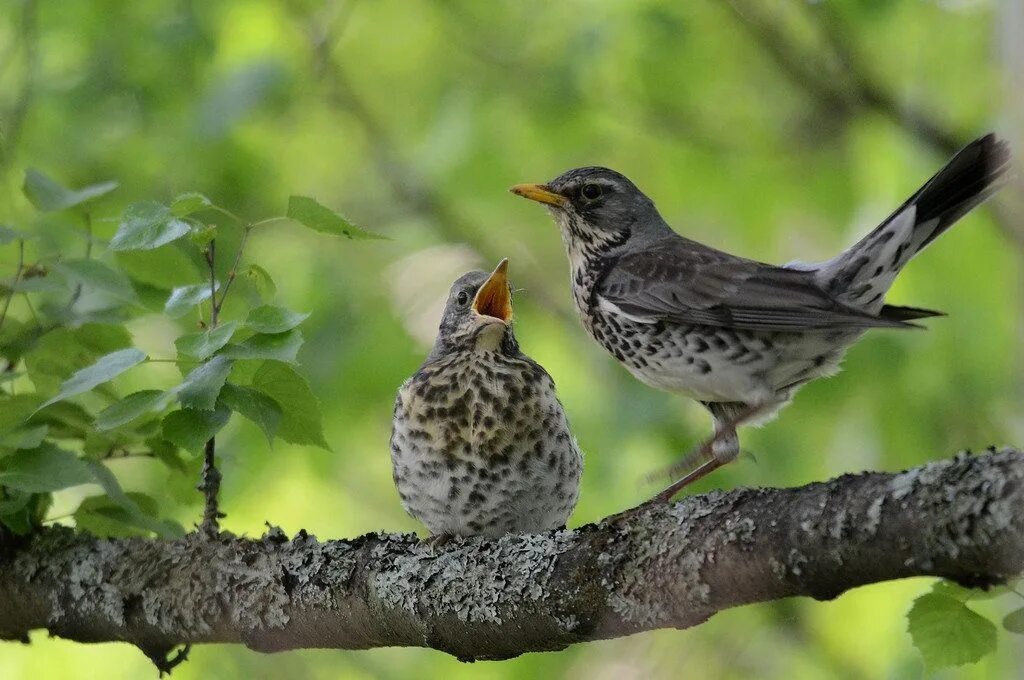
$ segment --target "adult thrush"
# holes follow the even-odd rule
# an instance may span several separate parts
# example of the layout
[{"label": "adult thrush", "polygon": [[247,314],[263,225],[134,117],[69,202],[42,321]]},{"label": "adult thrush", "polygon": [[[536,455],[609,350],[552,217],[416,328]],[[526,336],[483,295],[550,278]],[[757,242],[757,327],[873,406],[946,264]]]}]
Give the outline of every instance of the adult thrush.
[{"label": "adult thrush", "polygon": [[653,387],[686,395],[700,401],[713,416],[715,433],[671,472],[690,471],[656,497],[666,500],[685,485],[735,458],[740,450],[736,426],[770,419],[808,381],[837,372],[842,355],[870,328],[912,328],[914,320],[942,314],[934,311],[886,304],[883,297],[908,261],[995,191],[1011,160],[1007,144],[990,134],[969,144],[874,230],[836,258],[817,264],[794,263],[780,267],[731,255],[678,235],[664,221],[652,201],[622,174],[605,168],[587,167],[569,170],[546,184],[519,184],[510,191],[546,205],[558,224],[570,263],[572,295],[587,331],[638,379]]},{"label": "adult thrush", "polygon": [[491,274],[475,270],[462,276],[451,287],[434,347],[420,369],[400,387],[395,404],[391,445],[393,476],[404,508],[438,537],[481,535],[494,537],[509,533],[534,533],[564,526],[577,501],[583,461],[548,372],[520,350],[512,329],[511,293],[507,277],[507,260],[503,260]]}]

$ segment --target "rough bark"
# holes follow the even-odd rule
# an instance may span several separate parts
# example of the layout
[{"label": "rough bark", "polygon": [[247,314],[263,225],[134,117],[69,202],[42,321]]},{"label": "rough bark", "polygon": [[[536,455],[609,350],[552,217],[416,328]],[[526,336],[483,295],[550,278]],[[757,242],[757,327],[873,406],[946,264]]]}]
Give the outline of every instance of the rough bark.
[{"label": "rough bark", "polygon": [[54,527],[20,542],[0,537],[0,638],[23,639],[37,627],[80,642],[129,641],[157,659],[177,644],[239,642],[263,652],[312,647],[360,649],[394,645],[432,647],[465,659],[504,659],[530,651],[557,650],[577,642],[621,636],[657,628],[694,626],[724,608],[798,595],[827,599],[859,585],[917,575],[943,576],[967,585],[992,585],[1024,571],[1024,453],[1009,449],[978,456],[962,455],[897,474],[865,473],[791,489],[741,489],[689,497],[673,504],[644,509],[572,531],[456,541],[442,546],[425,545],[411,535],[369,534],[353,540],[320,541],[303,533],[289,540],[276,529],[259,539],[190,535],[179,540],[130,539],[102,540]]}]

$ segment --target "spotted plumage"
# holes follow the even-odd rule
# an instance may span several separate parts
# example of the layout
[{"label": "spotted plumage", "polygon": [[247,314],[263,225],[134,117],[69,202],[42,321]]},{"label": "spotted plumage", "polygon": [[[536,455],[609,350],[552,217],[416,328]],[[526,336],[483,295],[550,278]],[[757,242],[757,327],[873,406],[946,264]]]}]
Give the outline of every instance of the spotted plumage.
[{"label": "spotted plumage", "polygon": [[883,297],[907,262],[960,218],[995,192],[1010,163],[1007,145],[988,134],[967,146],[875,230],[834,259],[818,264],[793,263],[782,267],[734,256],[680,236],[669,227],[650,200],[630,180],[615,171],[596,167],[572,169],[545,185],[517,185],[512,192],[546,204],[559,226],[570,264],[573,301],[588,332],[638,379],[652,386],[699,400],[713,415],[716,433],[700,450],[712,458],[701,468],[706,472],[736,457],[739,449],[736,425],[771,418],[807,381],[836,372],[846,350],[869,328],[915,328],[911,321],[941,314],[930,310],[886,305]]},{"label": "spotted plumage", "polygon": [[437,536],[459,536],[538,532],[563,526],[576,505],[582,468],[582,458],[548,373],[520,350],[511,327],[511,305],[504,263],[489,277],[485,272],[471,272],[458,279],[451,289],[434,349],[419,370],[400,387],[395,404],[391,449],[394,479],[403,507]]}]

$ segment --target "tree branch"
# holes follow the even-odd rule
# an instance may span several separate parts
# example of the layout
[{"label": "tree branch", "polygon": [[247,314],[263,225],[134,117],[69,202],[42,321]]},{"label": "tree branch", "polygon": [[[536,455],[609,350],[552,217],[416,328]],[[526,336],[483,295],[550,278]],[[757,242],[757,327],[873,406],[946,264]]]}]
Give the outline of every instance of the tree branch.
[{"label": "tree branch", "polygon": [[744,489],[706,494],[572,531],[457,541],[442,547],[424,545],[410,535],[369,534],[353,540],[320,542],[302,532],[290,541],[276,528],[258,540],[223,535],[213,541],[192,535],[176,540],[127,539],[100,540],[62,528],[47,529],[19,543],[0,534],[0,638],[25,639],[32,628],[82,642],[129,641],[159,659],[180,643],[239,642],[263,652],[302,648],[364,649],[385,646],[428,646],[465,659],[505,659],[530,651],[557,650],[581,641],[618,637],[655,628],[695,626],[728,607],[800,595],[826,600],[859,585],[918,575],[942,576],[966,585],[985,586],[1003,581],[1024,571],[1024,453],[1009,449],[978,456],[962,455],[897,474],[866,473],[790,489]]}]

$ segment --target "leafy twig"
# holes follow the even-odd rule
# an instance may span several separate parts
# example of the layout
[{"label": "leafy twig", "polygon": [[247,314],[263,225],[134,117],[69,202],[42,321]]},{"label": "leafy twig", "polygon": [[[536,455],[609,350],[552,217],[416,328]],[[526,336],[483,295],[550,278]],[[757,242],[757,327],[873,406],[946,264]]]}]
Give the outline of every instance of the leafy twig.
[{"label": "leafy twig", "polygon": [[15,290],[19,283],[24,267],[24,239],[19,239],[18,242],[19,251],[18,260],[15,276],[13,282],[12,289],[5,299],[3,307],[0,311],[0,329],[2,329],[11,301],[15,294]]},{"label": "leafy twig", "polygon": [[[201,529],[206,535],[215,536],[220,532],[219,521],[225,515],[219,511],[218,499],[222,476],[216,465],[216,439],[212,436],[204,445],[204,458],[200,483],[197,488],[206,497]],[[220,313],[238,269],[249,234],[254,225],[246,224],[243,228],[242,236],[226,282],[219,298],[217,296],[216,273],[216,239],[211,240],[205,252],[205,258],[209,269],[211,300],[210,329],[215,329],[218,325]],[[226,210],[225,214],[234,215]]]}]

